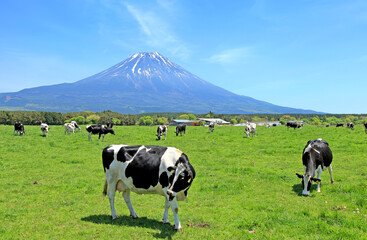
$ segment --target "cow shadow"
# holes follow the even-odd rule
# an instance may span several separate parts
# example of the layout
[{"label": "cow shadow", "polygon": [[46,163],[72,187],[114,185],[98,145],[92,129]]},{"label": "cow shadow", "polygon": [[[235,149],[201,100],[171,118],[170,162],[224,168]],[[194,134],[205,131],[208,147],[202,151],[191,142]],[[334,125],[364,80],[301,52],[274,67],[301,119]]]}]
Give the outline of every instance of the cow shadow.
[{"label": "cow shadow", "polygon": [[119,219],[112,220],[110,215],[104,214],[99,215],[91,215],[87,217],[81,218],[82,221],[91,222],[97,224],[105,224],[125,226],[131,227],[135,227],[148,228],[161,231],[158,233],[154,233],[152,237],[159,238],[163,238],[172,239],[173,235],[175,235],[177,231],[175,230],[173,225],[169,224],[165,224],[161,221],[156,221],[158,220],[151,219],[144,217],[140,217],[137,219],[133,219],[129,216],[119,216]]}]

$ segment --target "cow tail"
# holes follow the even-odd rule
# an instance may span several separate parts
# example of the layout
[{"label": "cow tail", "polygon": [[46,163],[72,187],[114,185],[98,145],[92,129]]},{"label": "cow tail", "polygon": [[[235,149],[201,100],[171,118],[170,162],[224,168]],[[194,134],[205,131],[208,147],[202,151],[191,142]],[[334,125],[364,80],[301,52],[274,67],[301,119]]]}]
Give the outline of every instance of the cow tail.
[{"label": "cow tail", "polygon": [[107,179],[105,179],[104,187],[103,191],[103,195],[106,196],[107,194],[107,190],[108,186]]}]

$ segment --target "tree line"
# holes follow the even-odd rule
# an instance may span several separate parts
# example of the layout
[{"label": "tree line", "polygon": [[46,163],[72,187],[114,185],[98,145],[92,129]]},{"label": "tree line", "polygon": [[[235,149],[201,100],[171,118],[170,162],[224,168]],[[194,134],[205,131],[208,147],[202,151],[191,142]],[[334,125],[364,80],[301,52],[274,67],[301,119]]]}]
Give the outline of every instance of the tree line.
[{"label": "tree line", "polygon": [[302,121],[308,124],[317,125],[324,125],[329,124],[334,125],[341,123],[353,122],[355,124],[360,124],[367,123],[367,114],[216,114],[212,112],[203,114],[181,113],[151,113],[129,114],[123,114],[115,112],[107,110],[109,111],[97,112],[86,111],[80,112],[70,112],[66,113],[50,112],[26,111],[0,111],[0,124],[12,125],[16,122],[20,122],[26,125],[38,125],[42,122],[51,125],[61,125],[66,122],[75,121],[79,124],[105,124],[111,121],[118,125],[150,125],[167,124],[174,119],[179,119],[196,120],[199,118],[220,118],[233,124],[248,122],[259,122],[278,121],[284,124],[288,121]]}]

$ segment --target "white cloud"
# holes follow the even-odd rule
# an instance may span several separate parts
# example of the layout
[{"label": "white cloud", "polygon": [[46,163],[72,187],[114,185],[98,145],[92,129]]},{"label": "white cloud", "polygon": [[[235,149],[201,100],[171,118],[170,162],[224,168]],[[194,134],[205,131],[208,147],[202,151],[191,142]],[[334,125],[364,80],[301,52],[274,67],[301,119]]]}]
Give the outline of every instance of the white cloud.
[{"label": "white cloud", "polygon": [[208,61],[212,63],[218,63],[224,65],[226,65],[238,62],[238,61],[242,61],[246,59],[250,56],[251,52],[251,48],[249,47],[241,47],[239,48],[234,48],[225,50],[208,58]]},{"label": "white cloud", "polygon": [[164,7],[159,9],[163,11],[161,11],[157,15],[152,9],[148,10],[144,10],[133,5],[128,3],[124,2],[124,4],[129,12],[139,24],[141,31],[144,35],[144,40],[147,45],[151,47],[162,49],[168,51],[178,57],[185,59],[190,55],[190,51],[184,42],[178,38],[172,29],[169,19],[165,19],[164,11],[169,11],[170,10],[169,5],[166,1],[159,1],[159,6]]}]

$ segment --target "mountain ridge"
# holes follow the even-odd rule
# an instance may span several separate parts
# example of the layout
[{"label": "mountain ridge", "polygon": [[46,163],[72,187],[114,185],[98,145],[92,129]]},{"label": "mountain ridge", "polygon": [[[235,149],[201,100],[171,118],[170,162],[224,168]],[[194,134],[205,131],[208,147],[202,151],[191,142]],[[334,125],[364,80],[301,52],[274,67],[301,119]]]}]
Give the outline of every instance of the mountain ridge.
[{"label": "mountain ridge", "polygon": [[109,110],[124,113],[165,112],[184,112],[201,113],[206,112],[246,114],[251,113],[318,113],[311,110],[298,109],[279,106],[249,97],[238,95],[204,80],[195,75],[158,53],[137,53],[105,70],[91,76],[72,83],[65,83],[24,89],[15,93],[0,93],[0,109],[12,107],[27,110],[65,112],[86,111],[100,111]]}]

